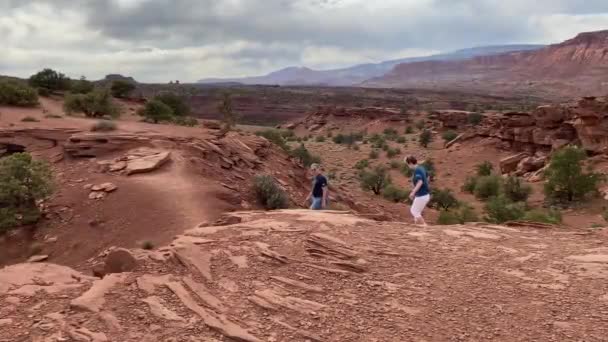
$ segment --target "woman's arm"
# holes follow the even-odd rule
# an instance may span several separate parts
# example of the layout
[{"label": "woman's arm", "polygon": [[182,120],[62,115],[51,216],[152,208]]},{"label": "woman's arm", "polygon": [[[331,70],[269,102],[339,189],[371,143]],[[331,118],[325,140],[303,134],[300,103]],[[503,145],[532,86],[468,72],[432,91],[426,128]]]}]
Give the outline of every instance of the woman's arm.
[{"label": "woman's arm", "polygon": [[417,193],[422,186],[423,185],[423,181],[421,180],[419,180],[416,184],[414,188],[410,194],[409,196],[411,200],[412,199],[414,198],[416,193]]}]

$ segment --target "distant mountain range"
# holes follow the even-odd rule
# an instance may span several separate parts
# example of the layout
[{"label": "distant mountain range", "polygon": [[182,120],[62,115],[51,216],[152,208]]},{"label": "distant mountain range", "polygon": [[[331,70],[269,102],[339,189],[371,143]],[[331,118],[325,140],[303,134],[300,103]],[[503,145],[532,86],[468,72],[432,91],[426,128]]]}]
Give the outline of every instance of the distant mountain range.
[{"label": "distant mountain range", "polygon": [[362,83],[363,86],[374,87],[389,87],[404,88],[411,87],[433,89],[441,88],[477,90],[489,90],[501,94],[517,92],[521,94],[545,92],[554,96],[564,95],[570,97],[585,95],[604,95],[608,93],[608,30],[580,34],[573,38],[561,43],[547,46],[540,49],[484,55],[463,60],[441,61],[421,61],[396,65],[390,72]]},{"label": "distant mountain range", "polygon": [[368,63],[340,69],[322,70],[315,70],[305,67],[290,67],[275,71],[263,76],[236,78],[220,78],[203,79],[198,82],[210,84],[217,83],[230,83],[276,85],[313,85],[336,86],[350,86],[359,84],[365,81],[385,75],[399,64],[434,61],[461,61],[480,56],[485,56],[517,51],[528,51],[541,49],[545,45],[500,45],[498,46],[488,46],[464,49],[446,53],[422,57],[415,57],[392,60],[379,63]]}]

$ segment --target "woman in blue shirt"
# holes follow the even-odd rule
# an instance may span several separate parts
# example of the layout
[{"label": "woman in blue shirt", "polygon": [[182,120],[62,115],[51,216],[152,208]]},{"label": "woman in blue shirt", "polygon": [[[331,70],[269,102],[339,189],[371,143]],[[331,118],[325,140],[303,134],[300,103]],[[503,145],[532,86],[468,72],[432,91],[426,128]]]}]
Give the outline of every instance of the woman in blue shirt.
[{"label": "woman in blue shirt", "polygon": [[417,159],[413,156],[408,156],[405,161],[410,168],[415,171],[412,180],[414,187],[409,197],[413,202],[410,211],[414,219],[415,224],[427,225],[422,215],[423,211],[430,200],[430,188],[428,182],[428,177],[426,169],[422,166],[418,164]]}]

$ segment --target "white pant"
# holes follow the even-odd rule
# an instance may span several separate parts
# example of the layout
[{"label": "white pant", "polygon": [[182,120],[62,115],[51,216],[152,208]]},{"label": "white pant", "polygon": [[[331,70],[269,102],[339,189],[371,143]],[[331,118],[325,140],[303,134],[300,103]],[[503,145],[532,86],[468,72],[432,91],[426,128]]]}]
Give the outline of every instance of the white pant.
[{"label": "white pant", "polygon": [[430,200],[430,195],[426,194],[428,195],[417,197],[415,197],[411,206],[410,211],[414,218],[417,219],[422,218],[422,213],[426,206]]}]

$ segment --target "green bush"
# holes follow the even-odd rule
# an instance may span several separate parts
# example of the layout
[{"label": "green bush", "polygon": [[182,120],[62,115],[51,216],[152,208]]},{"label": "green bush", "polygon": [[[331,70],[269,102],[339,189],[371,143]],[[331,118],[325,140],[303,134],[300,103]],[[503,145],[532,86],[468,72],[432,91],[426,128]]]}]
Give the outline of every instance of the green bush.
[{"label": "green bush", "polygon": [[59,91],[69,90],[71,86],[71,80],[63,74],[51,69],[47,68],[31,76],[29,80],[29,83],[32,87],[40,89],[44,89],[41,94],[45,93],[48,94]]},{"label": "green bush", "polygon": [[422,131],[425,128],[426,124],[424,120],[420,120],[416,122],[415,125],[417,129]]},{"label": "green bush", "polygon": [[458,207],[460,203],[456,198],[453,193],[450,189],[433,189],[431,195],[431,199],[429,205],[432,208],[444,210],[447,210]]},{"label": "green bush", "polygon": [[27,107],[32,107],[38,105],[38,95],[35,89],[30,87],[22,82],[9,80],[0,80],[0,105]]},{"label": "green bush", "polygon": [[488,161],[484,161],[476,166],[477,174],[479,176],[488,176],[492,174],[493,170],[493,165]]},{"label": "green bush", "polygon": [[524,184],[520,178],[514,176],[510,176],[505,180],[503,188],[504,194],[508,199],[514,202],[526,202],[528,198],[532,192],[532,188],[529,184]]},{"label": "green bush", "polygon": [[113,131],[117,129],[117,126],[115,122],[107,120],[102,120],[98,121],[92,126],[90,130],[93,131]]},{"label": "green bush", "polygon": [[283,209],[288,207],[288,197],[284,190],[280,187],[272,176],[268,175],[257,175],[254,180],[253,189],[257,199],[262,206],[268,210]]},{"label": "green bush", "polygon": [[428,176],[432,179],[435,177],[436,172],[436,168],[434,163],[432,159],[429,158],[420,164],[426,171]]},{"label": "green bush", "polygon": [[64,108],[67,114],[71,115],[76,112],[82,112],[88,117],[99,117],[108,116],[114,118],[118,117],[120,114],[119,108],[114,104],[108,91],[99,89],[87,94],[68,94],[65,98]]},{"label": "green bush", "polygon": [[315,139],[316,142],[325,142],[326,138],[323,136],[317,136]]},{"label": "green bush", "polygon": [[338,134],[332,139],[334,143],[339,144],[352,145],[359,141],[363,140],[363,135],[359,133],[352,133],[348,134]]},{"label": "green bush", "polygon": [[592,193],[597,193],[597,187],[601,179],[600,175],[590,171],[586,172],[582,171],[581,163],[586,157],[586,152],[580,148],[574,147],[567,147],[555,153],[548,167],[544,173],[546,180],[544,191],[546,196],[553,201],[564,202],[570,202],[583,200],[588,195]]},{"label": "green bush", "polygon": [[190,127],[194,127],[198,125],[198,120],[195,118],[187,116],[183,117],[173,117],[173,121],[176,125]]},{"label": "green bush", "polygon": [[378,196],[386,186],[392,183],[390,176],[387,172],[385,168],[379,166],[369,171],[365,170],[361,171],[360,176],[360,180],[362,189],[367,191],[371,191]]},{"label": "green bush", "polygon": [[440,225],[449,225],[464,224],[470,222],[478,222],[479,219],[473,208],[467,205],[463,205],[456,210],[441,210],[439,216],[437,223]]},{"label": "green bush", "polygon": [[470,176],[465,179],[465,182],[462,187],[461,190],[467,193],[474,194],[475,192],[475,188],[477,184],[478,177],[477,177]]},{"label": "green bush", "polygon": [[489,199],[485,206],[486,218],[485,216],[486,221],[499,224],[509,221],[520,220],[524,217],[525,213],[525,208],[523,203],[514,203],[510,201],[505,197],[501,195],[497,196]]},{"label": "green bush", "polygon": [[20,120],[23,122],[38,122],[40,121],[36,118],[31,116],[27,116],[23,118]]},{"label": "green bush", "polygon": [[391,184],[388,184],[382,191],[382,196],[386,199],[393,202],[398,203],[403,202],[407,200],[409,195],[408,191]]},{"label": "green bush", "polygon": [[482,121],[483,119],[483,115],[479,113],[470,113],[467,118],[468,123],[474,126],[475,126],[479,125]]},{"label": "green bush", "polygon": [[392,128],[387,128],[383,131],[386,140],[395,141],[398,137],[398,131]]},{"label": "green bush", "polygon": [[290,149],[285,140],[281,134],[280,131],[273,129],[266,129],[268,130],[260,131],[256,132],[256,135],[260,136],[265,138],[277,146],[281,148],[286,151],[289,151]]},{"label": "green bush", "polygon": [[154,100],[158,100],[171,108],[174,116],[186,116],[190,115],[191,109],[187,102],[185,98],[179,95],[169,92],[165,92],[167,93],[162,93],[154,97]]},{"label": "green bush", "polygon": [[369,165],[369,161],[366,159],[362,159],[364,160],[360,160],[355,164],[354,168],[361,170],[362,170],[368,167]]},{"label": "green bush", "polygon": [[411,126],[407,126],[409,127],[406,127],[404,133],[407,134],[412,134],[414,131],[412,127]]},{"label": "green bush", "polygon": [[388,158],[392,158],[400,154],[401,152],[402,151],[398,148],[388,148],[386,151],[387,156]]},{"label": "green bush", "polygon": [[[222,124],[221,133],[226,134],[230,131],[236,126],[239,115],[235,112],[232,100],[232,96],[230,92],[227,91],[222,94],[222,101],[219,103],[218,108],[219,113],[221,113],[222,117]],[[188,114],[190,109],[181,98],[173,94],[165,94],[166,98],[163,100],[167,101],[169,106],[176,109],[180,112],[179,116]]]},{"label": "green bush", "polygon": [[390,168],[393,169],[399,169],[401,166],[401,162],[394,160],[390,162]]},{"label": "green bush", "polygon": [[369,157],[371,159],[377,159],[379,156],[379,154],[377,150],[372,150],[371,152],[370,150]]},{"label": "green bush", "polygon": [[164,103],[157,100],[154,100],[147,102],[145,106],[138,114],[144,118],[148,122],[156,123],[163,122],[168,122],[173,121],[174,118],[172,109]]},{"label": "green bush", "polygon": [[52,193],[52,177],[50,169],[47,163],[33,160],[31,156],[27,153],[16,153],[0,159],[0,233],[14,227],[36,223],[39,219],[41,215],[36,202],[48,196]]},{"label": "green bush", "polygon": [[117,98],[126,98],[136,89],[136,85],[132,82],[124,80],[117,80],[113,81],[110,89],[113,96]]},{"label": "green bush", "polygon": [[430,130],[425,130],[420,134],[419,139],[419,144],[426,149],[432,140],[432,134]]},{"label": "green bush", "polygon": [[458,133],[454,131],[450,130],[449,130],[442,133],[442,137],[445,142],[449,142],[452,141],[458,137]]},{"label": "green bush", "polygon": [[408,177],[408,178],[413,176],[413,171],[406,163],[402,163],[400,170],[400,173],[406,177]]},{"label": "green bush", "polygon": [[397,143],[403,144],[407,142],[407,139],[403,136],[399,136],[396,140]]},{"label": "green bush", "polygon": [[289,154],[298,160],[306,167],[308,167],[314,163],[318,163],[317,164],[321,163],[321,160],[319,156],[313,155],[307,150],[305,146],[301,143],[298,148],[294,149]]},{"label": "green bush", "polygon": [[523,220],[533,222],[552,224],[560,224],[562,221],[562,216],[560,212],[556,210],[540,211],[542,210],[533,210],[528,212],[524,215]]},{"label": "green bush", "polygon": [[92,92],[94,89],[94,84],[86,79],[85,77],[81,77],[79,80],[75,80],[71,81],[71,83],[70,92],[74,94],[84,94]]},{"label": "green bush", "polygon": [[487,200],[500,194],[502,189],[502,177],[495,175],[491,175],[489,176],[479,177],[477,180],[474,193],[477,198],[481,200]]}]

